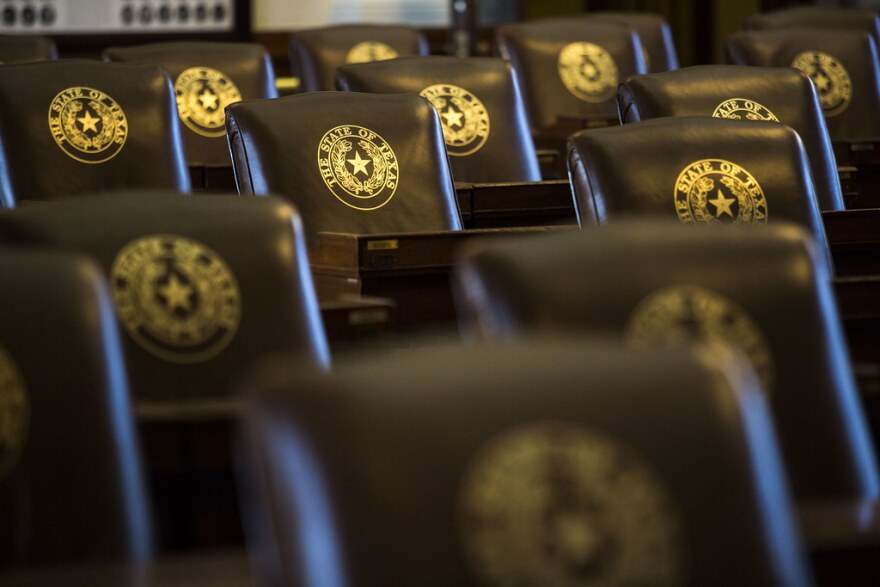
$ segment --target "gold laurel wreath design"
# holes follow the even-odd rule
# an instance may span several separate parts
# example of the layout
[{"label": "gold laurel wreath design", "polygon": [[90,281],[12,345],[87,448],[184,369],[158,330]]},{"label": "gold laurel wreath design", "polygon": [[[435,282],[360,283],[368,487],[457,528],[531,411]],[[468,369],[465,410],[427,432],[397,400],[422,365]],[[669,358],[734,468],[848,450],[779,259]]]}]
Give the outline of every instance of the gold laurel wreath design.
[{"label": "gold laurel wreath design", "polygon": [[346,167],[346,156],[353,148],[350,141],[340,140],[333,148],[331,152],[331,159],[335,175],[341,186],[348,190],[357,194],[364,192],[372,196],[384,184],[387,167],[378,148],[369,141],[362,140],[357,143],[366,153],[373,163],[373,174],[363,182],[357,179]]},{"label": "gold laurel wreath design", "polygon": [[441,103],[438,106],[437,110],[442,111],[451,104],[459,109],[463,114],[463,123],[461,129],[455,129],[445,123],[443,126],[444,134],[447,142],[456,145],[465,145],[471,143],[476,137],[475,122],[475,118],[472,113],[474,109],[467,101],[459,98],[440,98]]},{"label": "gold laurel wreath design", "polygon": [[74,146],[83,150],[90,149],[100,150],[112,141],[115,129],[115,125],[107,109],[103,107],[93,106],[93,110],[100,118],[102,125],[101,132],[90,139],[85,133],[77,128],[77,116],[84,108],[84,103],[76,101],[72,103],[69,108],[64,109],[62,116],[62,125],[67,139]]},{"label": "gold laurel wreath design", "polygon": [[693,196],[693,207],[695,220],[698,222],[712,222],[716,220],[707,212],[708,200],[708,193],[715,189],[715,182],[710,178],[704,177],[697,180],[695,186],[696,190]]},{"label": "gold laurel wreath design", "polygon": [[731,193],[737,198],[740,210],[736,220],[742,222],[749,222],[753,219],[755,206],[751,196],[745,188],[738,181],[733,178],[726,177],[721,179],[722,183],[727,186]]}]

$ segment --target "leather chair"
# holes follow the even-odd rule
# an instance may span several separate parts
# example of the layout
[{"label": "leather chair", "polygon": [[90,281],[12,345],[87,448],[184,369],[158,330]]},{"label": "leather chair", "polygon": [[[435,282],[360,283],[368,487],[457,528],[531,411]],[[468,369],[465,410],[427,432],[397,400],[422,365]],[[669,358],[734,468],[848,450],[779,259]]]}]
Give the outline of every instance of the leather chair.
[{"label": "leather chair", "polygon": [[800,499],[843,498],[877,498],[880,493],[876,460],[852,375],[829,274],[813,242],[795,225],[730,227],[728,231],[695,226],[686,231],[673,223],[636,222],[538,239],[501,243],[472,252],[462,261],[456,281],[463,314],[470,318],[470,330],[488,337],[508,337],[536,331],[599,332],[624,339],[637,346],[678,346],[694,338],[728,343],[747,357],[760,377],[775,414],[775,419],[795,495]]},{"label": "leather chair", "polygon": [[679,68],[677,53],[670,27],[664,18],[658,15],[644,12],[622,12],[604,11],[602,12],[591,12],[586,15],[586,19],[606,21],[626,25],[636,30],[643,45],[645,65],[648,74],[673,70]]},{"label": "leather chair", "polygon": [[27,35],[0,35],[0,63],[4,64],[21,63],[54,60],[58,58],[56,45],[53,40],[47,37]]},{"label": "leather chair", "polygon": [[799,30],[738,32],[728,37],[726,43],[726,57],[729,63],[740,65],[797,67],[813,79],[823,110],[831,139],[836,141],[880,136],[880,71],[876,44],[873,37],[864,32],[803,29]]},{"label": "leather chair", "polygon": [[230,196],[188,198],[160,192],[143,191],[77,199],[44,206],[29,206],[0,214],[0,237],[9,244],[49,246],[87,254],[96,260],[107,274],[122,330],[133,393],[140,401],[192,400],[229,397],[233,381],[266,354],[285,352],[322,367],[329,363],[328,351],[301,237],[299,217],[289,205],[273,198],[246,199]]},{"label": "leather chair", "polygon": [[611,343],[556,340],[493,346],[418,349],[394,361],[394,369],[379,369],[375,357],[337,367],[333,376],[312,376],[292,366],[276,367],[246,389],[260,393],[245,412],[243,438],[251,466],[240,475],[253,500],[252,559],[268,584],[356,585],[718,585],[802,586],[810,584],[794,531],[787,490],[766,409],[752,373],[705,351],[627,350]]},{"label": "leather chair", "polygon": [[592,22],[582,19],[549,19],[532,22],[507,24],[497,27],[495,40],[499,54],[512,64],[525,98],[533,134],[552,127],[560,118],[579,119],[615,119],[617,114],[615,98],[618,82],[633,74],[646,73],[641,42],[637,33],[626,26],[603,22]]},{"label": "leather chair", "polygon": [[476,183],[541,181],[541,175],[520,92],[510,65],[501,59],[487,58],[460,58],[435,56],[402,58],[377,62],[342,66],[337,73],[338,88],[348,91],[379,93],[410,93],[423,95],[435,106],[440,116],[453,176],[458,181]]},{"label": "leather chair", "polygon": [[153,188],[189,192],[189,182],[174,99],[168,78],[159,67],[86,61],[55,61],[42,63],[3,66],[0,72],[0,205],[13,208],[19,200],[57,200],[84,193],[118,189]]},{"label": "leather chair", "polygon": [[289,50],[292,74],[300,80],[299,91],[306,92],[335,90],[335,69],[345,64],[390,59],[400,56],[428,55],[429,49],[427,40],[423,33],[409,26],[393,25],[350,24],[303,30],[292,33],[290,37]]},{"label": "leather chair", "polygon": [[702,117],[680,117],[649,120],[613,128],[584,131],[569,138],[568,163],[579,221],[582,226],[600,224],[629,216],[652,216],[680,221],[685,224],[763,224],[781,221],[794,222],[806,228],[828,255],[828,247],[808,162],[802,142],[793,129],[778,123],[757,121],[746,125],[740,121]]},{"label": "leather chair", "polygon": [[137,574],[136,567],[148,562],[152,553],[151,531],[122,352],[107,284],[97,267],[85,258],[53,252],[6,252],[0,254],[0,386],[0,519],[4,530],[0,535],[0,568],[32,568],[56,565],[117,563]]},{"label": "leather chair", "polygon": [[196,42],[168,42],[126,47],[115,47],[104,50],[103,56],[106,61],[121,62],[137,62],[160,65],[167,71],[173,82],[179,115],[184,127],[184,142],[190,166],[230,166],[230,159],[226,135],[224,110],[227,105],[242,100],[277,97],[274,72],[267,51],[261,45],[245,43]]},{"label": "leather chair", "polygon": [[744,28],[748,30],[783,30],[797,28],[806,28],[820,30],[826,30],[830,29],[860,31],[870,34],[876,42],[880,43],[880,20],[875,10],[870,9],[842,8],[823,6],[796,6],[787,8],[753,15],[745,21]]},{"label": "leather chair", "polygon": [[411,232],[461,229],[461,224],[439,117],[427,99],[412,95],[384,95],[342,92],[323,92],[236,104],[227,108],[227,128],[238,189],[241,194],[276,194],[290,199],[301,213],[310,245],[318,232],[325,231],[365,234],[384,232]]},{"label": "leather chair", "polygon": [[726,65],[708,65],[684,68],[676,71],[630,77],[621,84],[618,91],[618,104],[622,122],[626,123],[662,117],[691,116],[709,116],[750,121],[757,120],[779,121],[795,130],[803,141],[809,159],[820,210],[841,210],[844,206],[833,150],[814,86],[805,75],[789,68],[748,68]]}]

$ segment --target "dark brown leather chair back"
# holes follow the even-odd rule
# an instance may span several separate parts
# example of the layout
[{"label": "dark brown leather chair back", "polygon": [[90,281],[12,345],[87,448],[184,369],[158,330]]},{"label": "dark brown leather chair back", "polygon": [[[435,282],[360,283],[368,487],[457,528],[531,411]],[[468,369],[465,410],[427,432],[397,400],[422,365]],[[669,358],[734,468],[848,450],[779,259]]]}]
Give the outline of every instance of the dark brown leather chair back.
[{"label": "dark brown leather chair back", "polygon": [[633,74],[646,73],[641,43],[637,33],[627,26],[576,19],[554,20],[500,25],[495,32],[498,52],[513,65],[525,98],[533,133],[554,125],[560,117],[575,118],[614,118],[618,115],[615,99],[618,82]]},{"label": "dark brown leather chair back", "polygon": [[761,379],[772,407],[796,497],[801,498],[876,498],[880,492],[876,460],[853,380],[829,275],[813,242],[795,225],[756,227],[743,226],[722,230],[696,226],[687,231],[671,222],[619,224],[562,236],[501,243],[473,253],[462,262],[457,281],[462,310],[485,336],[502,337],[530,331],[596,331],[619,337],[635,345],[679,346],[690,339],[716,340],[732,346],[749,359]]},{"label": "dark brown leather chair back", "polygon": [[644,49],[645,66],[648,73],[653,73],[673,70],[679,68],[677,53],[670,27],[664,18],[656,14],[640,12],[620,12],[590,12],[586,18],[593,20],[603,20],[625,25],[637,31]]},{"label": "dark brown leather chair back", "polygon": [[289,49],[292,74],[300,80],[299,90],[305,92],[335,90],[335,70],[344,64],[359,63],[391,59],[402,56],[428,55],[429,51],[427,40],[421,32],[409,26],[395,25],[349,24],[297,31],[291,35]]},{"label": "dark brown leather chair back", "polygon": [[95,61],[55,61],[35,64],[3,66],[0,72],[0,205],[13,208],[19,200],[57,200],[84,193],[122,189],[146,188],[169,189],[187,193],[190,189],[174,99],[168,78],[158,66],[102,63]]},{"label": "dark brown leather chair back", "polygon": [[880,19],[875,11],[870,9],[841,8],[822,6],[795,6],[787,8],[753,15],[746,20],[744,28],[751,30],[781,30],[797,28],[807,28],[819,30],[839,29],[865,32],[871,35],[876,42],[880,43]]},{"label": "dark brown leather chair back", "polygon": [[753,375],[734,382],[735,363],[720,363],[705,352],[671,352],[655,349],[625,350],[618,346],[579,339],[493,346],[421,349],[393,361],[393,368],[380,369],[376,357],[337,368],[333,376],[315,377],[291,367],[276,370],[249,387],[263,393],[246,411],[244,435],[256,466],[242,478],[249,488],[256,485],[254,559],[277,585],[555,585],[718,585],[805,586],[810,584],[797,543],[784,480],[766,410]]},{"label": "dark brown leather chair back", "polygon": [[184,139],[189,165],[229,166],[230,161],[225,124],[225,106],[241,100],[277,97],[274,72],[267,52],[261,45],[246,43],[198,42],[169,42],[106,49],[103,53],[104,60],[118,62],[138,62],[163,66],[172,79],[179,114],[184,127]]},{"label": "dark brown leather chair back", "polygon": [[273,198],[241,198],[230,196],[191,198],[156,192],[136,192],[109,196],[79,199],[47,206],[31,206],[0,214],[0,236],[5,242],[56,247],[84,253],[97,260],[107,274],[122,330],[133,392],[140,400],[164,400],[228,397],[235,379],[266,354],[283,352],[320,366],[329,364],[327,347],[310,275],[298,217],[290,206]]},{"label": "dark brown leather chair back", "polygon": [[739,65],[751,65],[777,67],[795,67],[810,77],[816,86],[830,135],[833,140],[880,137],[880,66],[878,62],[877,45],[872,36],[862,32],[800,29],[800,30],[738,32],[728,37],[725,49],[728,62]]},{"label": "dark brown leather chair back", "polygon": [[151,557],[152,543],[148,511],[121,347],[107,285],[97,266],[82,257],[48,252],[6,252],[0,255],[0,398],[0,561],[1,568],[110,561],[144,563]]},{"label": "dark brown leather chair back", "polygon": [[337,71],[337,85],[345,91],[380,93],[410,93],[422,95],[432,103],[439,113],[453,176],[457,181],[477,183],[529,181],[541,181],[541,175],[521,95],[510,65],[502,60],[493,58],[461,58],[434,56],[404,58],[343,66]]},{"label": "dark brown leather chair back", "polygon": [[808,161],[801,140],[793,130],[779,123],[759,122],[744,125],[741,121],[700,117],[681,117],[657,119],[611,128],[580,132],[570,137],[568,160],[578,217],[582,225],[604,223],[628,216],[653,216],[680,221],[685,224],[764,224],[781,221],[794,222],[806,228],[827,253],[828,248]]},{"label": "dark brown leather chair back", "polygon": [[407,232],[461,229],[460,219],[439,117],[427,99],[412,95],[385,95],[343,92],[323,92],[232,105],[228,109],[228,133],[238,188],[241,194],[276,193],[293,201],[303,217],[307,238],[311,241],[321,231],[358,233]]},{"label": "dark brown leather chair back", "polygon": [[0,64],[22,63],[44,61],[57,59],[57,49],[53,40],[47,37],[26,35],[0,35]]},{"label": "dark brown leather chair back", "polygon": [[844,206],[836,163],[826,125],[814,86],[805,75],[790,68],[749,68],[727,65],[709,65],[684,68],[677,71],[630,77],[618,89],[619,112],[623,123],[635,122],[655,118],[685,116],[708,116],[748,121],[763,120],[782,122],[796,131],[803,141],[809,159],[820,210],[841,210]]}]

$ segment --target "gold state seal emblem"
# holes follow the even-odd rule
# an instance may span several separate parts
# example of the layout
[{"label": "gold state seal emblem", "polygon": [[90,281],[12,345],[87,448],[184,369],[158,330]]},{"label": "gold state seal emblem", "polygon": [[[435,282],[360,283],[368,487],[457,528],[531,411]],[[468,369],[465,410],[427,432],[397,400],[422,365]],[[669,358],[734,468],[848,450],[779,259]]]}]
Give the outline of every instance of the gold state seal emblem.
[{"label": "gold state seal emblem", "polygon": [[842,63],[827,53],[816,51],[806,51],[797,55],[792,62],[792,66],[806,74],[813,82],[817,90],[823,111],[826,116],[835,116],[847,109],[852,97],[852,83],[849,75]]},{"label": "gold state seal emblem", "polygon": [[723,102],[716,107],[712,114],[714,118],[732,119],[739,120],[766,121],[779,122],[779,119],[766,107],[755,101],[741,98],[732,98]]},{"label": "gold state seal emblem", "polygon": [[174,85],[179,116],[186,126],[196,133],[211,138],[225,136],[225,107],[242,99],[240,92],[233,82],[220,71],[206,67],[192,67],[182,72],[177,78]]},{"label": "gold state seal emblem", "polygon": [[353,46],[346,55],[345,63],[349,64],[388,60],[398,57],[398,53],[391,47],[384,43],[376,41],[364,41]]},{"label": "gold state seal emblem", "polygon": [[559,54],[558,61],[558,71],[561,79],[566,88],[574,95],[581,100],[591,102],[603,102],[613,97],[616,93],[619,81],[619,74],[617,65],[609,53],[604,49],[596,44],[585,42],[576,42],[566,45]]},{"label": "gold state seal emblem", "polygon": [[474,95],[463,88],[450,84],[437,84],[425,88],[420,94],[431,102],[440,115],[444,139],[450,156],[466,156],[478,151],[485,143],[489,135],[490,125],[489,116],[482,102]]},{"label": "gold state seal emblem", "polygon": [[631,315],[627,327],[627,339],[636,346],[661,344],[675,346],[698,340],[704,340],[721,342],[743,353],[761,380],[767,393],[771,393],[774,382],[774,370],[772,357],[769,346],[757,325],[747,313],[733,301],[717,292],[697,286],[682,285],[665,288],[652,293],[639,303]]},{"label": "gold state seal emblem", "polygon": [[72,87],[59,92],[50,104],[48,119],[50,131],[56,143],[70,157],[80,162],[93,164],[106,162],[116,156],[124,146],[128,133],[128,123],[124,112],[115,100],[100,90],[86,87]]},{"label": "gold state seal emblem", "polygon": [[118,253],[111,269],[110,279],[118,315],[126,330],[139,345],[157,357],[175,363],[194,363],[212,358],[225,348],[236,332],[241,314],[241,299],[236,279],[224,260],[215,252],[201,243],[173,235],[152,235],[132,241]]},{"label": "gold state seal emblem", "polygon": [[342,125],[327,131],[318,144],[318,164],[321,175],[327,187],[343,204],[359,210],[368,211],[377,209],[388,203],[394,195],[398,184],[399,170],[396,155],[388,143],[380,136],[371,130],[355,125]]},{"label": "gold state seal emblem", "polygon": [[465,472],[458,511],[465,553],[473,571],[489,585],[509,586],[532,585],[595,587],[610,585],[641,585],[670,586],[683,584],[683,553],[679,514],[662,485],[640,456],[619,443],[583,427],[563,422],[531,423],[501,434],[480,450]]},{"label": "gold state seal emblem", "polygon": [[681,172],[676,181],[674,194],[676,211],[681,221],[687,223],[766,223],[768,215],[767,202],[760,186],[753,176],[746,170],[728,161],[716,159],[707,159],[692,163]]},{"label": "gold state seal emblem", "polygon": [[8,475],[15,466],[22,451],[29,426],[29,404],[22,378],[11,357],[4,349],[0,346],[0,479]]}]

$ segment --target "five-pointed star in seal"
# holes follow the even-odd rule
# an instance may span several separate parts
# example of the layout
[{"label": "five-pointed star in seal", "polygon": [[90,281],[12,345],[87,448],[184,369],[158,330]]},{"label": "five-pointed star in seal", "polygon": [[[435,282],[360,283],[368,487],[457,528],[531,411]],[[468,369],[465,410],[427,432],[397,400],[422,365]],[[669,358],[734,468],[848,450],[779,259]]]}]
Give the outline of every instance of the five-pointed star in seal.
[{"label": "five-pointed star in seal", "polygon": [[451,106],[441,115],[446,121],[448,126],[461,126],[462,124],[461,120],[463,116],[463,112],[456,112]]},{"label": "five-pointed star in seal", "polygon": [[206,109],[217,108],[218,96],[207,88],[205,89],[198,98],[204,108]]},{"label": "five-pointed star in seal", "polygon": [[167,284],[159,288],[159,293],[165,297],[167,305],[172,311],[178,308],[188,311],[191,307],[190,296],[192,292],[192,288],[188,285],[182,284],[178,279],[176,275],[172,274],[169,279]]},{"label": "five-pointed star in seal", "polygon": [[720,217],[722,213],[727,214],[732,217],[734,216],[730,206],[737,200],[733,198],[726,199],[720,190],[718,190],[716,199],[708,201],[716,207],[716,217]]},{"label": "five-pointed star in seal", "polygon": [[93,118],[87,110],[84,115],[77,118],[77,121],[81,123],[83,127],[83,132],[91,130],[97,133],[98,131],[97,126],[97,122],[99,122],[100,118]]},{"label": "five-pointed star in seal", "polygon": [[827,76],[820,72],[813,79],[813,80],[818,90],[824,90],[828,88],[830,84],[830,80]]},{"label": "five-pointed star in seal", "polygon": [[356,151],[355,158],[346,160],[353,166],[353,176],[361,172],[362,172],[366,175],[368,175],[366,168],[367,164],[370,163],[370,159],[363,159],[360,157],[360,153]]}]

